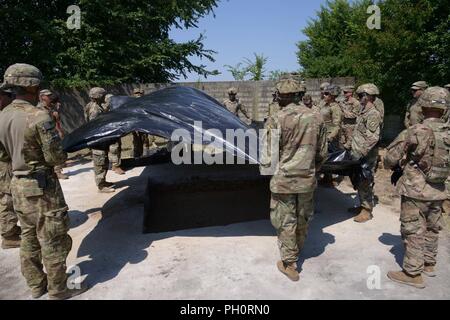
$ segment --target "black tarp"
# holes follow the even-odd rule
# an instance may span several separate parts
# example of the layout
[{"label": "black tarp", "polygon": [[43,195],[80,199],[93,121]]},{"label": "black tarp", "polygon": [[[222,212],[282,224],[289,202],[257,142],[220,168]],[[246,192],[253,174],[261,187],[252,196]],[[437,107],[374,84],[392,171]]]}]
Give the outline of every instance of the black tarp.
[{"label": "black tarp", "polygon": [[[252,163],[257,163],[257,150],[248,149],[254,147],[246,142],[245,150],[226,142],[226,129],[248,131],[249,127],[220,104],[217,100],[194,88],[174,86],[160,90],[148,95],[138,98],[120,97],[112,99],[112,111],[100,115],[97,119],[84,125],[67,136],[63,142],[64,149],[68,152],[74,152],[85,148],[104,149],[110,144],[114,143],[119,138],[131,132],[136,131],[162,137],[170,140],[174,129],[184,129],[190,133],[193,142],[195,133],[207,138],[203,144],[209,144],[213,141],[221,145],[226,146],[238,157],[244,158]],[[211,129],[219,130],[223,136],[207,131]],[[201,122],[202,128],[193,125],[196,121]],[[257,140],[256,132],[248,132]]]},{"label": "black tarp", "polygon": [[[258,163],[257,158],[258,153],[251,144],[246,143],[244,148],[239,148],[236,143],[230,145],[225,140],[227,129],[246,131],[251,128],[227,110],[216,100],[203,92],[193,88],[187,87],[174,86],[160,90],[148,95],[138,98],[122,96],[113,96],[111,102],[111,111],[100,115],[97,119],[84,125],[65,137],[63,144],[65,151],[74,152],[86,148],[105,149],[121,137],[132,132],[136,131],[162,137],[170,140],[173,131],[177,129],[185,129],[190,135],[193,142],[195,133],[205,135],[207,130],[214,129],[219,130],[222,135],[211,134],[208,140],[201,143],[210,144],[211,140],[227,146],[236,156],[247,160],[254,164]],[[328,161],[322,166],[322,172],[331,172],[344,175],[349,175],[360,167],[360,162],[352,160],[348,152],[340,150],[330,146]],[[202,123],[202,128],[193,125],[197,121]],[[254,135],[254,140],[259,138],[252,131],[248,131],[250,135]]]}]

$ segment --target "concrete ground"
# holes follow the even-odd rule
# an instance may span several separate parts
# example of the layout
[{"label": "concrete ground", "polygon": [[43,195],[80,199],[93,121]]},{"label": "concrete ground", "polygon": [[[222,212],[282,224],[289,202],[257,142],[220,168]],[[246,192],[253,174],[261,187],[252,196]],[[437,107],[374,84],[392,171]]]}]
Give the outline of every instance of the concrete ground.
[{"label": "concrete ground", "polygon": [[[447,232],[443,232],[441,238],[437,279],[426,278],[427,288],[423,290],[402,286],[391,282],[385,277],[388,270],[399,270],[403,252],[402,243],[399,231],[398,210],[379,204],[375,210],[375,219],[364,225],[355,224],[346,209],[355,204],[355,193],[345,182],[337,189],[319,189],[317,193],[317,208],[300,261],[302,265],[301,280],[296,283],[291,282],[283,275],[279,273],[275,265],[279,258],[275,233],[269,221],[257,221],[226,226],[157,234],[142,234],[143,196],[148,175],[170,177],[174,170],[172,166],[164,165],[133,169],[124,176],[108,173],[108,179],[116,183],[119,189],[112,195],[97,194],[91,164],[84,162],[65,169],[71,179],[62,182],[72,221],[70,233],[74,241],[73,248],[68,259],[68,265],[78,265],[82,271],[82,278],[92,289],[76,299],[296,299],[450,299],[450,241]],[[20,272],[19,261],[19,249],[9,250],[0,250],[0,299],[30,299],[29,291]],[[368,286],[368,282],[376,285],[379,278],[379,287]]]}]

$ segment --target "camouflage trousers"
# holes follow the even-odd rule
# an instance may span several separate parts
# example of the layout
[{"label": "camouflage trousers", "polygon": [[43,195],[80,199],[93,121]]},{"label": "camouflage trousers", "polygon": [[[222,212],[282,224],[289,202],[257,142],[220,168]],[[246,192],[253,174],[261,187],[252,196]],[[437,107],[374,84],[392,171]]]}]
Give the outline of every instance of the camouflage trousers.
[{"label": "camouflage trousers", "polygon": [[106,151],[98,150],[92,150],[92,158],[94,167],[95,181],[97,186],[101,186],[105,181],[106,183],[106,178],[107,172],[109,168],[109,163],[108,154]]},{"label": "camouflage trousers", "polygon": [[368,179],[363,177],[356,187],[360,203],[360,206],[370,211],[372,211],[374,207],[374,178],[376,171],[378,156],[378,149],[373,149],[366,158],[366,162],[368,166],[368,171],[372,172],[372,178]]},{"label": "camouflage trousers", "polygon": [[116,143],[111,145],[109,150],[110,154],[110,159],[113,167],[120,167],[121,165],[121,142],[120,140]]},{"label": "camouflage trousers", "polygon": [[4,193],[0,192],[0,234],[3,239],[7,239],[12,238],[20,234],[20,229],[17,225],[18,219],[17,215],[14,210],[12,195],[8,193]]},{"label": "camouflage trousers", "polygon": [[288,264],[297,263],[300,251],[303,249],[305,241],[307,235],[308,225],[313,216],[314,211],[313,200],[313,193],[295,194],[278,194],[272,193],[271,202],[271,213],[270,211],[271,222],[277,233],[278,237],[278,244],[282,261]]},{"label": "camouflage trousers", "polygon": [[342,126],[340,132],[339,141],[339,145],[340,147],[345,149],[348,150],[351,148],[351,144],[353,133],[355,126],[356,125],[352,125],[347,124],[343,125]]},{"label": "camouflage trousers", "polygon": [[401,224],[401,232],[405,247],[405,254],[403,264],[403,269],[411,275],[418,275],[422,273],[424,268],[424,264],[435,266],[438,249],[439,232],[442,230],[442,201],[422,201],[402,196],[401,203],[401,214],[400,218]]},{"label": "camouflage trousers", "polygon": [[[22,236],[20,252],[21,266],[22,273],[32,292],[38,292],[46,287],[51,295],[63,292],[67,289],[66,260],[72,245],[72,240],[68,234],[69,226],[68,208],[65,201],[62,190],[56,175],[53,170],[39,176],[33,175],[22,177],[12,177],[11,186],[14,206],[22,228]],[[47,273],[44,273],[43,265]]]}]

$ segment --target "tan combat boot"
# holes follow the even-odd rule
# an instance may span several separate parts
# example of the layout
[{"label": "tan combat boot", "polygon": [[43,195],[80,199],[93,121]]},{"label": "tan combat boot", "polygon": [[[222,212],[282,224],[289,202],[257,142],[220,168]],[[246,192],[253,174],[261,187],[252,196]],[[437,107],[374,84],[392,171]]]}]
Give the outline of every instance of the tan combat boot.
[{"label": "tan combat boot", "polygon": [[60,180],[65,180],[69,179],[69,177],[61,172],[56,172],[57,178]]},{"label": "tan combat boot", "polygon": [[296,263],[287,265],[282,261],[278,261],[277,264],[277,266],[280,272],[286,275],[290,280],[295,282],[298,281],[299,281],[299,274],[297,270],[296,269]]},{"label": "tan combat boot", "polygon": [[42,287],[34,289],[31,290],[32,298],[34,299],[38,299],[47,293],[47,281],[45,281],[45,282],[42,286]]},{"label": "tan combat boot", "polygon": [[49,293],[49,300],[67,300],[79,295],[87,291],[88,289],[88,287],[82,285],[80,289],[67,289],[63,292],[61,293],[50,295]]},{"label": "tan combat boot", "polygon": [[105,186],[99,186],[98,188],[98,192],[101,193],[113,193],[116,191],[113,188]]},{"label": "tan combat boot", "polygon": [[8,239],[4,238],[2,240],[1,248],[5,250],[9,249],[20,248],[21,243],[21,239],[20,235],[15,235],[15,236],[7,238]]},{"label": "tan combat boot", "polygon": [[395,271],[391,271],[387,274],[388,278],[395,282],[415,287],[421,289],[425,288],[425,284],[421,275],[416,276],[412,276],[408,274],[404,271],[394,272]]},{"label": "tan combat boot", "polygon": [[372,212],[365,208],[362,208],[362,209],[359,215],[354,218],[354,221],[358,223],[364,223],[371,220],[373,217]]},{"label": "tan combat boot", "polygon": [[430,265],[425,265],[423,273],[424,274],[429,277],[436,277],[435,268],[434,266]]},{"label": "tan combat boot", "polygon": [[113,172],[114,172],[119,175],[125,175],[125,171],[123,170],[118,166],[115,166],[112,168]]}]

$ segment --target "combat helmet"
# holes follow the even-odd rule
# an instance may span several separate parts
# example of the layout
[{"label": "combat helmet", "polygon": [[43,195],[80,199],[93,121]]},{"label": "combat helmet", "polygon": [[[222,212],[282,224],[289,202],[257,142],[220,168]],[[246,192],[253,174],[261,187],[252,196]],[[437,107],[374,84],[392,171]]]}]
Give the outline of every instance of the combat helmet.
[{"label": "combat helmet", "polygon": [[327,89],[325,88],[328,88],[331,84],[328,82],[323,82],[320,86],[320,90],[323,91]]},{"label": "combat helmet", "polygon": [[228,89],[227,93],[230,95],[237,95],[237,89],[233,87],[232,87]]},{"label": "combat helmet", "polygon": [[303,89],[307,89],[303,86],[305,85],[300,85],[299,82],[293,79],[285,79],[278,82],[276,87],[277,91],[281,94],[295,94],[300,92],[304,92]]},{"label": "combat helmet", "polygon": [[106,90],[102,88],[98,87],[95,87],[91,89],[89,93],[89,97],[92,99],[100,99],[106,95]]},{"label": "combat helmet", "polygon": [[341,91],[339,86],[333,85],[328,86],[325,90],[324,88],[324,92],[329,92],[331,95],[336,97],[339,96],[340,92]]},{"label": "combat helmet", "polygon": [[445,111],[450,107],[450,92],[442,87],[431,87],[426,89],[419,99],[418,104],[423,108],[432,108],[441,109]]},{"label": "combat helmet", "polygon": [[366,93],[367,94],[372,96],[376,96],[380,94],[380,92],[378,88],[375,84],[369,83],[368,84],[364,84],[359,87],[358,88],[356,92],[358,94]]},{"label": "combat helmet", "polygon": [[43,79],[43,76],[40,70],[34,66],[27,64],[20,63],[9,66],[5,72],[4,77],[4,81],[0,88],[5,89],[16,87],[32,87],[39,86]]},{"label": "combat helmet", "polygon": [[411,89],[414,90],[426,90],[429,86],[427,82],[425,81],[420,81],[413,83]]}]

